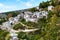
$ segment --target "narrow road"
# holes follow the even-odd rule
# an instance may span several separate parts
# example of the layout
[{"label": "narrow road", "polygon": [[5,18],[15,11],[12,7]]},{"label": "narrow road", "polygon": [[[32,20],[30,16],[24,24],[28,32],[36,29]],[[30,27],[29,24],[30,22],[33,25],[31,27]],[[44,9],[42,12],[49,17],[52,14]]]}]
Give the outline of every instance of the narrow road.
[{"label": "narrow road", "polygon": [[[40,29],[27,29],[23,30],[19,29],[20,30],[15,30],[12,28],[7,29],[9,30],[9,33],[12,29],[14,33],[15,32],[32,32]],[[15,25],[21,23],[19,24],[21,24],[21,25],[26,27],[26,28],[30,27],[26,25],[21,22],[16,23]],[[6,40],[8,40],[11,35],[9,35],[13,33],[11,33],[6,36]],[[14,25],[12,26],[13,28],[14,26]]]}]

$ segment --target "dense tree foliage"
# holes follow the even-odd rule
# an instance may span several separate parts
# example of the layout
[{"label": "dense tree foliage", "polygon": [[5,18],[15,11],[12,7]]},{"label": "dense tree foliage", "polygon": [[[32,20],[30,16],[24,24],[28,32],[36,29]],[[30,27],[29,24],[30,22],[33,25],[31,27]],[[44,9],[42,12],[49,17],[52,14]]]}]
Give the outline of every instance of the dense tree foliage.
[{"label": "dense tree foliage", "polygon": [[0,29],[0,40],[5,40],[6,35],[10,32],[6,31],[4,31]]},{"label": "dense tree foliage", "polygon": [[7,18],[13,17],[12,16],[12,14],[10,12],[7,16]]},{"label": "dense tree foliage", "polygon": [[57,16],[60,16],[60,5],[59,5],[55,7],[53,11],[54,11],[54,14],[55,12]]},{"label": "dense tree foliage", "polygon": [[0,24],[2,24],[2,23],[7,21],[7,19],[5,18],[0,18],[1,20],[0,19]]},{"label": "dense tree foliage", "polygon": [[49,6],[49,4],[50,6],[49,1],[45,2],[43,2],[39,4],[39,8],[45,8]]},{"label": "dense tree foliage", "polygon": [[21,29],[25,29],[24,25],[23,27],[20,23],[18,24],[17,24],[12,28],[16,30]]},{"label": "dense tree foliage", "polygon": [[12,12],[8,12],[4,13],[8,16],[8,15],[14,17],[18,15],[20,13],[18,12],[13,11]]},{"label": "dense tree foliage", "polygon": [[55,6],[60,5],[60,0],[49,0],[51,1],[51,5]]},{"label": "dense tree foliage", "polygon": [[29,11],[33,12],[38,11],[36,8],[30,8]]}]

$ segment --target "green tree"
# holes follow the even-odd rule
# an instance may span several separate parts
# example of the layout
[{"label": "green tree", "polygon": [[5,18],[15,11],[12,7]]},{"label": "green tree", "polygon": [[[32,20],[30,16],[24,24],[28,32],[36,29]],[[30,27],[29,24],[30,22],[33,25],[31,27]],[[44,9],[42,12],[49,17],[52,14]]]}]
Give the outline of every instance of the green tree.
[{"label": "green tree", "polygon": [[10,32],[7,31],[0,30],[0,40],[5,40],[6,35]]},{"label": "green tree", "polygon": [[60,1],[58,0],[49,0],[51,1],[51,5],[56,6],[60,4]]},{"label": "green tree", "polygon": [[39,11],[35,8],[30,8],[29,10],[32,12]]},{"label": "green tree", "polygon": [[55,7],[53,11],[55,14],[56,12],[56,15],[60,17],[60,5],[59,5]]},{"label": "green tree", "polygon": [[39,8],[45,8],[49,6],[49,4],[50,6],[49,1],[45,2],[43,2],[39,4]]}]

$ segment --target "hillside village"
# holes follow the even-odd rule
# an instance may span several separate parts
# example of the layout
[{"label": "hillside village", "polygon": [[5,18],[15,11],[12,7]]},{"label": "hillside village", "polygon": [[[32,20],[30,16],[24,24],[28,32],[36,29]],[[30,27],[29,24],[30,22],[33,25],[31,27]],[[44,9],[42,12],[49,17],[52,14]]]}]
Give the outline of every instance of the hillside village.
[{"label": "hillside village", "polygon": [[[48,16],[48,12],[46,11],[41,11],[40,9],[40,12],[37,11],[33,13],[28,11],[27,11],[23,13],[18,14],[16,17],[10,17],[8,21],[3,23],[2,22],[1,29],[3,30],[10,27],[12,24],[14,25],[15,24],[19,22],[19,19],[20,21],[22,17],[23,18],[26,20],[27,23],[29,21],[37,23],[38,21],[38,19],[45,17],[47,18]],[[48,6],[48,11],[52,10],[53,6]],[[6,28],[5,27],[6,25]],[[9,27],[8,27],[8,26],[9,26]]]},{"label": "hillside village", "polygon": [[[43,18],[43,16],[47,18],[48,17],[48,12],[47,11],[41,11],[40,9],[37,8],[38,10],[40,10],[40,11],[37,11],[33,13],[29,11],[23,12],[19,14],[16,17],[10,17],[8,21],[6,21],[6,22],[2,23],[2,25],[0,25],[0,27],[2,30],[8,30],[8,31],[11,31],[11,36],[13,36],[13,39],[12,40],[16,39],[17,38],[17,34],[14,33],[14,31],[13,31],[14,29],[12,29],[12,25],[14,25],[19,22],[21,19],[21,17],[25,19],[27,23],[29,21],[37,23],[38,22],[38,19]],[[52,10],[53,7],[51,6],[48,7],[48,11],[50,10]],[[12,32],[13,32],[13,33]],[[16,36],[15,35],[16,35]],[[15,37],[16,37],[16,38]]]},{"label": "hillside village", "polygon": [[[39,6],[35,7],[35,9],[32,10],[30,9],[30,11],[28,10],[27,11],[22,11],[22,12],[20,12],[16,16],[11,16],[11,14],[10,15],[8,15],[8,18],[7,15],[3,14],[0,15],[1,18],[0,18],[0,22],[2,20],[2,18],[4,18],[4,20],[7,20],[3,22],[0,24],[0,30],[2,30],[2,31],[7,30],[9,32],[9,35],[7,36],[6,37],[5,40],[8,40],[9,39],[9,40],[59,40],[60,39],[60,36],[57,35],[60,33],[60,31],[58,31],[59,29],[58,28],[60,28],[59,26],[60,26],[60,23],[59,23],[60,21],[59,21],[60,20],[59,18],[60,18],[59,16],[60,16],[60,12],[59,11],[60,11],[60,9],[57,7],[55,11],[55,8],[56,6],[55,5],[51,5],[53,3],[49,1],[47,1],[50,5],[47,6],[47,9],[45,9],[46,7],[43,7],[43,5],[40,4],[40,6],[42,6],[43,8],[40,7],[39,9]],[[56,12],[59,13],[59,14],[56,14]],[[31,11],[34,11],[34,12],[31,12]],[[1,15],[4,15],[4,16],[1,16]],[[58,5],[60,5],[59,3]],[[30,39],[29,36],[30,36]],[[37,9],[35,10],[35,9]],[[37,26],[35,27],[35,26]],[[20,33],[22,33],[20,34]],[[52,35],[50,36],[50,35]],[[34,37],[36,37],[34,38]],[[3,39],[1,38],[1,39]],[[45,6],[45,5],[44,5]],[[59,6],[60,7],[60,6]],[[58,9],[57,9],[58,8]],[[7,17],[7,18],[6,17]],[[58,26],[58,27],[57,27]],[[30,27],[30,28],[29,28]],[[31,28],[32,27],[32,28]],[[49,37],[48,37],[49,36]],[[40,38],[41,37],[41,38]]]}]

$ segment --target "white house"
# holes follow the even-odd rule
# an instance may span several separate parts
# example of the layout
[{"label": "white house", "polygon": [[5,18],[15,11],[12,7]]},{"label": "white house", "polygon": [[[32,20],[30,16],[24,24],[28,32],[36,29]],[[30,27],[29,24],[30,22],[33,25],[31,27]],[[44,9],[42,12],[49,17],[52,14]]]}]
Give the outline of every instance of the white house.
[{"label": "white house", "polygon": [[48,11],[52,11],[50,10],[54,9],[54,6],[48,6]]},{"label": "white house", "polygon": [[24,17],[24,13],[20,13],[21,16],[19,17],[22,18]]},{"label": "white house", "polygon": [[48,12],[46,11],[42,11],[42,14],[43,16],[47,16]]},{"label": "white house", "polygon": [[39,6],[37,6],[36,9],[40,11],[42,11],[43,8],[39,8]]},{"label": "white house", "polygon": [[18,22],[19,20],[19,18],[18,17],[14,17],[14,24]]},{"label": "white house", "polygon": [[27,11],[23,13],[28,14],[29,14],[29,15],[33,13],[29,11]]},{"label": "white house", "polygon": [[18,14],[17,17],[20,18],[21,16],[21,14]]},{"label": "white house", "polygon": [[12,17],[10,17],[9,20],[10,23],[13,24],[14,24],[14,18]]},{"label": "white house", "polygon": [[32,12],[28,11],[27,11],[25,12],[24,13],[24,18],[28,17],[32,15]]},{"label": "white house", "polygon": [[33,13],[32,13],[28,11],[26,13],[25,11],[24,18],[26,21],[26,22],[30,21],[33,22],[37,22],[37,19],[33,17]]},{"label": "white house", "polygon": [[38,6],[35,8],[39,10],[39,6]]},{"label": "white house", "polygon": [[11,27],[11,23],[10,25],[9,21],[2,23],[1,29],[4,30],[9,29]]},{"label": "white house", "polygon": [[17,38],[18,34],[17,35],[13,29],[11,29],[10,32],[10,34],[12,38],[9,40],[18,40],[18,36]]},{"label": "white house", "polygon": [[30,18],[28,17],[31,15],[26,14],[24,15],[24,19]]},{"label": "white house", "polygon": [[9,18],[9,22],[13,24],[17,23],[19,20],[19,16],[15,17],[13,17]]},{"label": "white house", "polygon": [[42,18],[44,17],[42,16],[46,16],[47,18],[48,12],[46,11],[42,11],[38,12],[34,12],[33,16],[36,16],[37,19]]},{"label": "white house", "polygon": [[41,11],[40,14],[41,17],[45,16],[47,19],[48,13],[47,11]]},{"label": "white house", "polygon": [[40,12],[34,12],[33,17],[35,16],[35,18],[40,18]]},{"label": "white house", "polygon": [[31,21],[32,22],[36,22],[36,24],[38,19],[34,18],[28,18],[27,17],[26,22]]},{"label": "white house", "polygon": [[18,40],[18,36],[17,38],[18,34],[15,33],[11,33],[11,37],[13,37],[9,40]]}]

